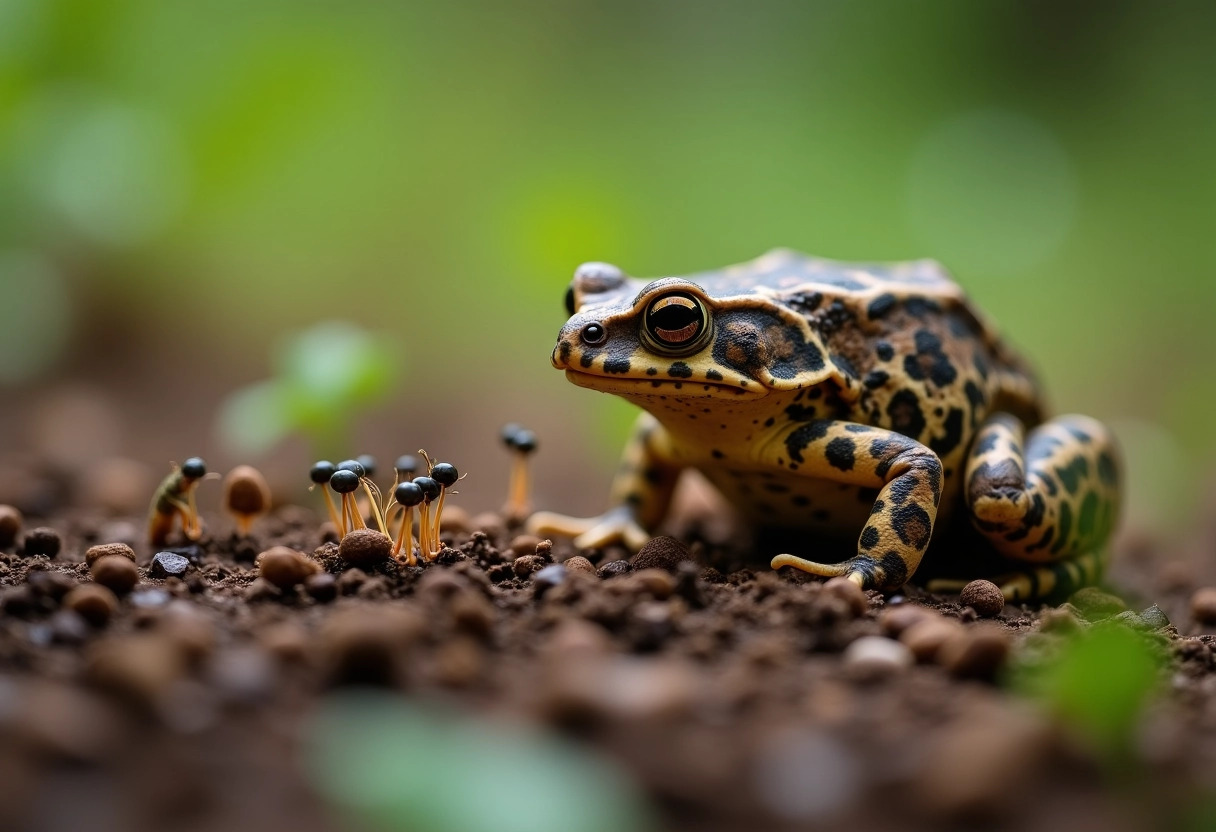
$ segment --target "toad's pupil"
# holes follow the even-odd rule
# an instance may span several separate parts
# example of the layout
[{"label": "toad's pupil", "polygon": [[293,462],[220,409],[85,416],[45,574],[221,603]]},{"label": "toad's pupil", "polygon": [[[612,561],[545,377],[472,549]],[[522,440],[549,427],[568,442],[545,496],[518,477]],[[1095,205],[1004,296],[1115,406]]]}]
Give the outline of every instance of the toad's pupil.
[{"label": "toad's pupil", "polygon": [[681,297],[673,297],[658,302],[652,307],[649,317],[649,323],[654,334],[662,340],[669,343],[682,343],[695,337],[701,326],[702,318],[699,307],[689,299]]}]

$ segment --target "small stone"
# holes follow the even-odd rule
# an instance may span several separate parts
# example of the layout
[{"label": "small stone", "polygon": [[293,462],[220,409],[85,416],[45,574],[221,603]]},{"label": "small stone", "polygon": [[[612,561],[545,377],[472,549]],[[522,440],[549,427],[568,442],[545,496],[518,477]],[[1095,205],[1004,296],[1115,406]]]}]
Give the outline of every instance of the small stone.
[{"label": "small stone", "polygon": [[38,595],[51,600],[56,603],[61,602],[68,592],[79,584],[71,577],[63,573],[40,569],[31,569],[26,576],[26,582],[30,589]]},{"label": "small stone", "polygon": [[602,563],[597,571],[597,575],[602,579],[607,579],[620,576],[631,572],[633,568],[629,562],[624,560],[615,560]]},{"label": "small stone", "polygon": [[162,551],[153,556],[149,569],[149,576],[156,578],[181,577],[190,568],[190,561],[184,556],[170,552]]},{"label": "small stone", "polygon": [[596,568],[588,559],[580,555],[575,555],[562,562],[562,565],[568,570],[572,572],[580,572],[593,575],[596,574]]},{"label": "small stone", "polygon": [[441,530],[460,533],[469,531],[471,527],[470,517],[467,511],[460,506],[452,505],[445,505],[441,520]]},{"label": "small stone", "polygon": [[132,562],[136,563],[136,556],[130,545],[120,542],[94,545],[85,551],[85,563],[90,567],[101,558],[108,556],[118,556],[126,558]]},{"label": "small stone", "polygon": [[843,662],[851,676],[860,680],[873,681],[888,677],[901,671],[915,663],[915,657],[909,648],[898,641],[879,636],[863,636],[850,643],[843,655]]},{"label": "small stone", "polygon": [[256,562],[260,576],[281,589],[287,590],[301,583],[310,576],[322,571],[320,565],[303,554],[285,546],[277,546],[260,553]]},{"label": "small stone", "polygon": [[1070,600],[1088,620],[1095,621],[1111,617],[1126,609],[1126,604],[1118,597],[1102,591],[1096,587],[1086,587],[1073,594]]},{"label": "small stone", "polygon": [[64,607],[76,613],[95,627],[103,627],[107,625],[117,609],[118,601],[114,593],[106,587],[97,583],[85,583],[78,586],[69,592],[64,600]]},{"label": "small stone", "polygon": [[657,568],[675,574],[680,563],[692,559],[689,549],[678,539],[668,536],[657,536],[644,544],[632,561],[633,568],[637,570]]},{"label": "small stone", "polygon": [[0,610],[6,614],[21,618],[28,616],[38,608],[39,602],[34,592],[27,585],[0,590]]},{"label": "small stone", "polygon": [[540,538],[534,535],[526,534],[522,534],[513,538],[508,547],[516,558],[534,554],[537,545],[541,542]]},{"label": "small stone", "polygon": [[954,676],[962,678],[991,679],[1003,665],[1009,653],[1010,641],[1004,630],[997,626],[977,625],[961,630],[943,644],[937,654],[937,661]]},{"label": "small stone", "polygon": [[521,579],[528,579],[533,573],[543,569],[548,565],[544,558],[533,554],[529,554],[516,558],[513,563],[513,570],[516,576]]},{"label": "small stone", "polygon": [[1154,630],[1159,630],[1170,626],[1171,623],[1167,615],[1162,611],[1158,605],[1154,604],[1140,613],[1140,617],[1147,629]]},{"label": "small stone", "polygon": [[640,594],[648,594],[657,600],[666,600],[675,592],[676,582],[672,575],[664,570],[656,569],[635,570],[625,581],[618,582],[615,586],[625,590]]},{"label": "small stone", "polygon": [[936,613],[925,607],[911,603],[904,603],[893,607],[889,606],[883,610],[879,617],[879,623],[884,634],[892,638],[898,638],[907,630],[914,625],[926,620],[939,617]]},{"label": "small stone", "polygon": [[838,577],[828,580],[823,586],[823,592],[829,596],[837,598],[845,602],[855,618],[862,615],[869,609],[869,599],[858,585],[849,579],[842,577]]},{"label": "small stone", "polygon": [[972,581],[963,588],[960,594],[960,604],[971,607],[981,618],[994,618],[1004,610],[1005,600],[1002,592],[995,584],[989,581],[980,579]]},{"label": "small stone", "polygon": [[962,629],[961,625],[938,615],[934,615],[910,626],[901,634],[899,640],[908,647],[918,662],[925,663],[933,662],[944,644],[958,634]]},{"label": "small stone", "polygon": [[339,555],[350,565],[360,567],[373,567],[388,560],[391,556],[392,540],[378,531],[370,529],[356,529],[345,536],[339,544]]},{"label": "small stone", "polygon": [[11,505],[0,505],[0,549],[7,548],[15,542],[21,530],[23,519],[21,512]]},{"label": "small stone", "polygon": [[335,599],[337,594],[336,580],[332,574],[322,572],[307,577],[304,581],[304,589],[309,596],[321,603],[327,603]]},{"label": "small stone", "polygon": [[276,599],[282,596],[282,590],[274,584],[264,578],[259,577],[249,584],[245,591],[244,597],[249,602]]},{"label": "small stone", "polygon": [[1198,590],[1192,595],[1190,603],[1191,614],[1195,621],[1201,624],[1216,624],[1216,588],[1206,587]]},{"label": "small stone", "polygon": [[134,562],[120,555],[108,555],[95,561],[90,568],[90,573],[94,581],[108,588],[117,595],[121,596],[130,592],[139,581],[139,572]]},{"label": "small stone", "polygon": [[549,590],[561,585],[567,578],[567,568],[560,564],[549,564],[533,574],[533,579],[535,595],[539,597]]},{"label": "small stone", "polygon": [[547,562],[552,562],[552,549],[553,545],[551,540],[546,539],[540,541],[536,546],[534,550],[534,554],[542,558]]},{"label": "small stone", "polygon": [[22,550],[26,556],[44,556],[54,559],[59,553],[63,542],[58,532],[53,529],[45,527],[37,527],[24,534]]}]

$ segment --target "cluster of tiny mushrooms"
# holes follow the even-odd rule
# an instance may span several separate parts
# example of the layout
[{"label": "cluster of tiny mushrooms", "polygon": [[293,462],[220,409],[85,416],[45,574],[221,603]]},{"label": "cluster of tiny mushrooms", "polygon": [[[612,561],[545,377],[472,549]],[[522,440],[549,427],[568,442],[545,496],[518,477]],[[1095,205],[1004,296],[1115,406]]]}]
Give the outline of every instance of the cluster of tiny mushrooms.
[{"label": "cluster of tiny mushrooms", "polygon": [[[419,470],[419,457],[407,453],[395,461],[393,486],[382,493],[373,480],[377,468],[375,459],[368,454],[336,464],[322,459],[310,469],[311,489],[321,486],[331,523],[342,538],[354,530],[374,528],[393,541],[392,556],[410,565],[433,560],[441,550],[440,533],[445,497],[462,477],[453,464],[433,461],[425,451],[418,451],[427,466],[425,475],[413,477]],[[205,480],[219,475],[209,474],[202,458],[194,457],[174,467],[153,496],[149,519],[148,536],[154,546],[164,545],[179,519],[183,536],[194,542],[202,537],[202,525],[194,498],[197,487]],[[255,468],[241,464],[224,478],[224,505],[236,518],[238,535],[247,536],[254,520],[270,509],[271,495],[264,478]],[[536,434],[512,422],[502,428],[501,438],[513,456],[504,515],[513,520],[523,520],[530,512],[530,479],[527,459],[537,447]],[[414,508],[419,511],[417,548],[414,533]],[[393,534],[393,512],[400,509],[401,519]],[[330,491],[341,496],[337,504]],[[367,503],[360,500],[360,489]]]}]

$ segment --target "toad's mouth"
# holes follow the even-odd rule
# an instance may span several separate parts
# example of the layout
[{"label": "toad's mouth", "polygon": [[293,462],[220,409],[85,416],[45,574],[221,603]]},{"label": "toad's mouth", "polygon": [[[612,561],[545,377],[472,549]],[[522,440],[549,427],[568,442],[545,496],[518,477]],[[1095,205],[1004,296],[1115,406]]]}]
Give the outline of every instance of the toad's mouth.
[{"label": "toad's mouth", "polygon": [[687,378],[660,378],[652,376],[609,376],[597,373],[589,373],[567,367],[565,373],[568,380],[575,385],[602,392],[631,397],[650,396],[701,398],[719,398],[735,400],[763,397],[768,391],[755,380],[741,379],[738,384]]}]

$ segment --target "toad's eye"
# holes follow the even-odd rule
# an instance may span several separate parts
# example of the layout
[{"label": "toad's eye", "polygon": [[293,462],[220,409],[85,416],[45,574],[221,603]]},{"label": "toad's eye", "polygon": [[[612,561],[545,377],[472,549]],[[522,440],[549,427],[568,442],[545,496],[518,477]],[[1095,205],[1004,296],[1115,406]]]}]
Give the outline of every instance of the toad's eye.
[{"label": "toad's eye", "polygon": [[652,302],[647,310],[645,318],[645,331],[652,346],[667,354],[686,354],[694,351],[702,346],[708,333],[708,322],[705,309],[701,301],[690,295],[682,293],[673,293],[661,297]]}]

